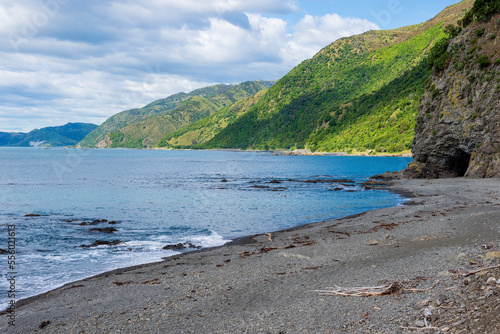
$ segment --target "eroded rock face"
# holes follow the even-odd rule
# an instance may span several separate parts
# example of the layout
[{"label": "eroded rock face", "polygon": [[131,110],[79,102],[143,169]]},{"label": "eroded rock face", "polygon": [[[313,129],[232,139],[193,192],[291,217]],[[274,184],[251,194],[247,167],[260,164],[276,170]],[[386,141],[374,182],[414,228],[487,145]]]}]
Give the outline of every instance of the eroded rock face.
[{"label": "eroded rock face", "polygon": [[[413,178],[428,178],[465,177],[482,178],[500,177],[500,60],[500,15],[496,15],[487,22],[473,23],[458,36],[452,40],[448,49],[450,53],[449,63],[441,73],[435,73],[424,97],[417,117],[415,138],[413,148],[414,161],[403,171],[403,176]],[[480,56],[484,60],[486,55],[491,64],[480,64]]]}]

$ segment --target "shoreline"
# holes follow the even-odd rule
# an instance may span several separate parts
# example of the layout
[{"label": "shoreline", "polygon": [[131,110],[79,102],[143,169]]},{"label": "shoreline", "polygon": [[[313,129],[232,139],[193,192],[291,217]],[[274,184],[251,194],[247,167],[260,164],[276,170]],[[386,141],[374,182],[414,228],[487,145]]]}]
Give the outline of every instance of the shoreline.
[{"label": "shoreline", "polygon": [[[437,277],[452,284],[452,274],[444,275],[443,271],[472,266],[466,261],[470,256],[479,259],[484,255],[483,244],[491,244],[489,251],[500,251],[500,180],[447,179],[443,180],[397,180],[387,190],[415,194],[406,205],[374,210],[334,220],[303,225],[275,232],[238,238],[222,246],[184,253],[167,258],[163,261],[119,269],[93,276],[18,302],[16,332],[32,332],[44,322],[50,322],[42,331],[49,333],[74,333],[84,330],[90,333],[100,333],[104,329],[129,333],[141,331],[146,333],[161,329],[174,333],[224,333],[235,332],[262,333],[340,332],[348,328],[347,332],[392,333],[406,323],[411,325],[420,318],[421,309],[414,306],[440,292],[442,283],[425,293],[403,294],[397,297],[380,297],[372,298],[320,296],[310,291],[331,286],[374,286],[385,280],[397,279],[403,282],[424,276],[416,288],[428,288]],[[6,328],[5,312],[0,319],[0,328]],[[449,324],[441,325],[438,319],[432,324],[444,328]]]},{"label": "shoreline", "polygon": [[410,158],[413,157],[411,150],[393,153],[389,153],[364,151],[355,151],[354,153],[342,152],[324,152],[320,151],[314,152],[306,149],[288,150],[252,150],[230,149],[217,148],[215,149],[177,149],[153,147],[149,148],[119,148],[77,147],[67,147],[72,148],[86,150],[94,149],[103,150],[109,149],[114,150],[114,149],[123,150],[142,150],[165,151],[213,151],[230,152],[253,153],[267,153],[278,156],[333,156],[356,157],[406,157]]},{"label": "shoreline", "polygon": [[[84,278],[69,282],[45,292],[16,301],[16,307],[20,307],[35,301],[56,290],[67,288],[80,282],[84,282],[92,279],[110,275],[122,274],[129,271],[143,268],[162,263],[173,257],[181,257],[188,254],[202,253],[211,251],[229,246],[240,246],[255,243],[254,238],[265,237],[270,233],[273,234],[297,231],[318,224],[324,224],[347,219],[356,218],[370,211],[378,210],[380,209],[376,209],[348,215],[347,216],[323,221],[307,223],[275,231],[259,233],[260,234],[247,235],[235,238],[222,245],[187,251],[169,257],[165,257],[158,261],[150,262],[132,266],[118,268],[106,271]],[[378,188],[376,189],[390,191],[409,200],[415,197],[415,194],[401,189],[392,189],[390,186],[386,188]],[[0,317],[6,314],[6,310],[0,310]],[[402,205],[406,205],[405,201]]]}]

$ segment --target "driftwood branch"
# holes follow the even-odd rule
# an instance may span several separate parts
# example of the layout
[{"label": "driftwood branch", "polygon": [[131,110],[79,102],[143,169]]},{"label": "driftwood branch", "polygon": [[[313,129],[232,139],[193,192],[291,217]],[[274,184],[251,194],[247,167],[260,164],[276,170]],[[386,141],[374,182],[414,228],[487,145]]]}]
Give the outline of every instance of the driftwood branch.
[{"label": "driftwood branch", "polygon": [[485,267],[477,270],[469,271],[466,273],[462,274],[463,277],[466,277],[483,271],[488,270],[499,268],[500,268],[500,265],[496,265],[498,266]]},{"label": "driftwood branch", "polygon": [[436,327],[421,327],[423,328],[417,327],[400,327],[400,329],[409,330],[423,331],[424,330],[440,330],[440,328]]},{"label": "driftwood branch", "polygon": [[367,297],[382,296],[395,295],[401,293],[405,291],[412,292],[424,292],[432,290],[439,282],[438,280],[434,285],[429,288],[425,289],[417,289],[405,288],[403,284],[399,282],[393,282],[389,284],[381,286],[371,287],[362,287],[344,288],[342,287],[328,288],[325,290],[315,290],[312,292],[316,292],[322,295],[328,295],[332,296],[335,295],[346,296]]}]

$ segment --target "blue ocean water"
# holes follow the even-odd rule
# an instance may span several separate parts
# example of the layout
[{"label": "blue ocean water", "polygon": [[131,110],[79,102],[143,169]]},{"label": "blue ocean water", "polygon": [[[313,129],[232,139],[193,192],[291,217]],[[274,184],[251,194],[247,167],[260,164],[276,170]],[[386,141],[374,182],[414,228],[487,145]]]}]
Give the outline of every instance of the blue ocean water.
[{"label": "blue ocean water", "polygon": [[[7,249],[8,225],[16,225],[16,300],[42,293],[72,281],[117,268],[158,261],[179,251],[161,249],[164,245],[188,242],[204,247],[218,246],[240,236],[273,231],[309,223],[327,220],[378,208],[398,205],[406,199],[387,191],[365,190],[359,184],[374,174],[402,169],[410,162],[410,158],[315,156],[274,156],[268,153],[251,152],[202,151],[106,150],[12,148],[0,148],[0,248]],[[9,289],[7,255],[0,255],[0,268],[4,278],[0,282],[0,308],[7,307]],[[85,248],[78,246],[93,244],[96,240],[123,241],[120,245]],[[92,228],[116,227],[117,232],[110,234],[88,231]],[[350,179],[356,183],[333,182],[334,179]],[[104,219],[108,221],[91,225],[80,224]]]}]

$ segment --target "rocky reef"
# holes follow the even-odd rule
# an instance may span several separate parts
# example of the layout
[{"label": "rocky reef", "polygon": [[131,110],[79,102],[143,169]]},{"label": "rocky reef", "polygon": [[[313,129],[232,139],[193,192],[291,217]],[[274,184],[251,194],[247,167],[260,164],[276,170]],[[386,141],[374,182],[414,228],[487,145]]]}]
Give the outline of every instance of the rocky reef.
[{"label": "rocky reef", "polygon": [[427,88],[417,115],[413,148],[414,161],[403,171],[403,177],[414,178],[433,178],[460,177],[485,178],[500,177],[500,14],[495,14],[488,19],[474,22],[460,32],[445,45],[441,57],[442,62],[438,68],[434,67],[431,80],[427,82]]}]

